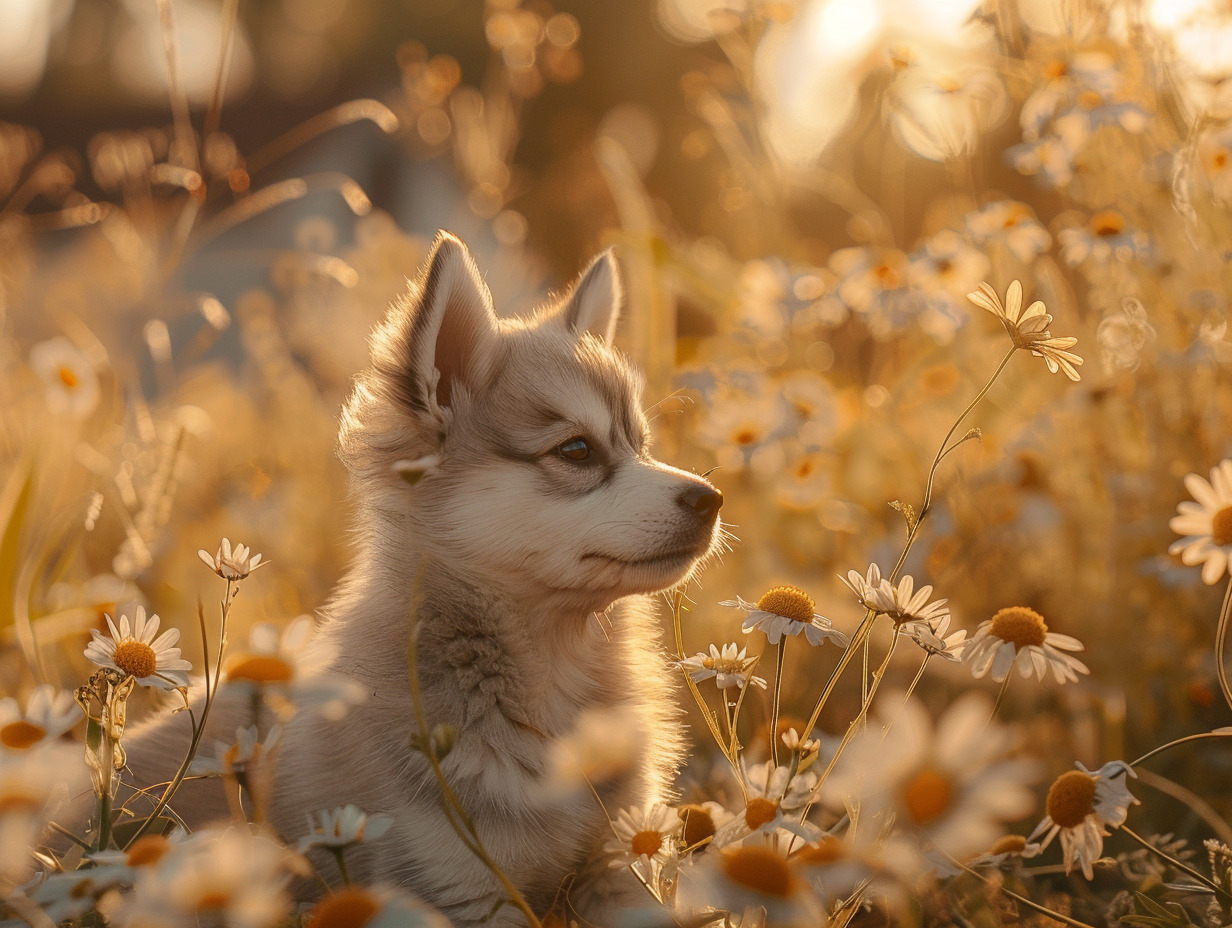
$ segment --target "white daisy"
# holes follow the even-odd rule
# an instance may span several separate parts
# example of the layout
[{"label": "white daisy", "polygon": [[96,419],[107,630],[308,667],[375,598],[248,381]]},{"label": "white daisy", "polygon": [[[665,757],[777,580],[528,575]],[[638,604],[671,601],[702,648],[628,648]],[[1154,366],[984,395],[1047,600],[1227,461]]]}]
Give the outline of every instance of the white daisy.
[{"label": "white daisy", "polygon": [[681,872],[678,897],[680,905],[698,914],[713,913],[716,907],[737,917],[739,924],[784,928],[788,926],[812,926],[824,924],[826,919],[821,906],[799,869],[774,847],[756,844],[721,849],[716,853],[708,853],[698,865]]},{"label": "white daisy", "polygon": [[30,366],[44,382],[48,407],[55,413],[77,420],[85,420],[97,406],[100,395],[99,381],[90,359],[68,339],[61,335],[32,346],[30,353]]},{"label": "white daisy", "polygon": [[1019,201],[1003,200],[988,204],[977,212],[970,213],[966,218],[966,224],[977,245],[985,246],[995,242],[1003,242],[1011,253],[1022,262],[1028,263],[1051,247],[1051,236],[1036,218],[1030,206]]},{"label": "white daisy", "polygon": [[1178,514],[1171,519],[1169,525],[1173,531],[1184,536],[1170,546],[1169,553],[1179,555],[1183,563],[1190,566],[1203,563],[1201,578],[1206,585],[1214,584],[1222,578],[1232,557],[1232,459],[1226,459],[1211,470],[1209,483],[1196,473],[1188,474],[1183,481],[1194,499],[1178,503]]},{"label": "white daisy", "polygon": [[1049,631],[1044,618],[1038,613],[1026,607],[1009,607],[1000,610],[990,619],[981,624],[963,650],[963,660],[970,663],[974,677],[982,677],[991,670],[992,680],[999,682],[1004,680],[1020,654],[1027,655],[1019,664],[1021,676],[1028,677],[1033,673],[1042,680],[1050,667],[1057,682],[1076,682],[1079,674],[1088,674],[1089,670],[1080,660],[1065,652],[1082,651],[1085,647],[1075,638]]},{"label": "white daisy", "polygon": [[59,802],[75,794],[86,784],[86,769],[81,759],[81,748],[61,743],[46,743],[34,750],[0,751],[0,885],[21,883],[28,875],[34,863],[31,851],[45,832],[49,819],[56,813]]},{"label": "white daisy", "polygon": [[109,614],[105,616],[110,632],[110,637],[92,629],[93,640],[85,648],[85,656],[98,666],[133,676],[139,685],[167,690],[187,687],[190,662],[181,658],[180,648],[174,646],[181,634],[177,628],[169,628],[156,638],[161,621],[155,613],[147,617],[143,606],[138,605],[131,627],[128,617],[121,613],[118,628]]},{"label": "white daisy", "polygon": [[865,608],[879,611],[876,603],[875,594],[880,588],[883,581],[879,566],[874,563],[869,566],[866,573],[863,577],[855,570],[850,570],[845,578],[840,575],[839,579],[855,594],[857,599]]},{"label": "white daisy", "polygon": [[661,803],[656,803],[640,809],[621,809],[612,823],[614,835],[605,845],[604,851],[613,856],[608,865],[614,869],[640,863],[665,865],[673,859],[676,853],[676,838],[684,826],[684,822],[673,809]]},{"label": "white daisy", "polygon": [[[343,718],[350,706],[364,701],[368,693],[357,680],[340,674],[310,671],[306,650],[312,638],[314,627],[311,617],[302,615],[287,625],[281,632],[274,623],[258,623],[251,629],[247,648],[237,651],[228,658],[223,672],[227,686],[242,688],[283,699],[300,709],[312,709],[331,719]],[[281,708],[291,709],[285,703]]]},{"label": "white daisy", "polygon": [[192,762],[188,773],[200,776],[240,776],[267,763],[270,757],[276,753],[280,741],[282,730],[280,725],[274,724],[263,741],[259,741],[259,733],[256,725],[236,728],[236,742],[229,744],[215,741],[215,757],[210,757],[199,754]]},{"label": "white daisy", "polygon": [[928,602],[934,588],[930,585],[922,586],[918,591],[914,589],[914,579],[908,575],[901,578],[897,586],[885,578],[873,593],[874,609],[890,617],[896,624],[913,623],[924,623],[930,626],[951,614],[946,606],[947,598]]},{"label": "white daisy", "polygon": [[25,712],[22,712],[16,699],[9,697],[0,700],[0,746],[12,750],[25,750],[46,741],[53,741],[69,730],[83,715],[71,692],[58,689],[50,684],[43,684],[36,688],[29,697]]},{"label": "white daisy", "polygon": [[748,657],[745,648],[737,648],[736,642],[723,645],[721,652],[714,644],[709,645],[710,655],[700,652],[693,656],[676,662],[676,666],[686,671],[695,684],[714,677],[718,689],[742,688],[747,684],[766,689],[768,683],[765,679],[751,674],[758,657]]},{"label": "white daisy", "polygon": [[1022,284],[1016,279],[1008,287],[1004,305],[994,289],[988,283],[981,283],[976,291],[967,294],[970,301],[995,315],[1002,323],[1015,346],[1044,358],[1051,373],[1061,370],[1071,381],[1081,380],[1076,368],[1084,363],[1083,359],[1069,350],[1078,342],[1074,337],[1053,337],[1049,330],[1053,317],[1047,313],[1044,303],[1037,300],[1023,310]]},{"label": "white daisy", "polygon": [[205,549],[199,549],[198,556],[205,564],[221,578],[232,581],[242,580],[263,564],[261,553],[253,554],[248,546],[237,543],[233,548],[228,538],[224,537],[219,548],[214,555],[210,555]]},{"label": "white daisy", "polygon": [[941,656],[950,661],[960,661],[968,643],[966,639],[967,632],[964,628],[947,635],[952,616],[946,614],[938,619],[935,624],[923,622],[910,622],[905,627],[907,632],[917,645],[929,654]]},{"label": "white daisy", "polygon": [[197,928],[202,924],[226,925],[230,928],[270,928],[283,924],[290,914],[291,900],[286,888],[292,872],[304,870],[302,858],[268,838],[240,827],[225,830],[201,829],[163,855],[153,867],[140,868],[132,892],[124,896],[115,923],[135,928]]},{"label": "white daisy", "polygon": [[744,775],[746,804],[743,813],[735,816],[716,833],[715,844],[725,847],[742,841],[751,834],[771,835],[782,829],[808,840],[815,838],[819,831],[812,825],[801,826],[789,813],[796,812],[808,804],[817,783],[815,772],[797,769],[794,773],[789,766],[777,766],[770,760],[750,766],[743,756],[741,762]]},{"label": "white daisy", "polygon": [[331,848],[343,848],[379,838],[389,830],[393,823],[392,815],[379,814],[368,815],[352,804],[307,815],[309,833],[297,842],[297,849],[301,854],[314,847]]},{"label": "white daisy", "polygon": [[375,886],[349,886],[338,889],[321,899],[304,918],[303,925],[307,928],[336,928],[340,926],[363,926],[367,928],[451,928],[451,923],[442,915],[404,891],[390,887]]},{"label": "white daisy", "polygon": [[1009,728],[989,722],[991,703],[980,694],[970,694],[955,701],[934,725],[923,706],[916,701],[907,701],[886,734],[887,718],[879,725],[870,725],[851,743],[822,790],[828,803],[836,807],[857,805],[865,817],[878,815],[887,823],[891,817],[903,835],[961,860],[988,847],[1003,831],[1003,823],[1028,815],[1036,802],[1030,786],[1039,776],[1035,762],[1010,756],[1016,744]]},{"label": "white daisy", "polygon": [[1024,856],[1034,856],[1042,852],[1059,833],[1066,871],[1070,871],[1076,862],[1088,880],[1093,879],[1093,865],[1103,852],[1103,837],[1108,834],[1108,827],[1119,827],[1125,822],[1129,806],[1139,803],[1127,789],[1126,775],[1136,776],[1132,768],[1123,761],[1111,761],[1093,773],[1080,763],[1075,764],[1080,769],[1061,774],[1050,787],[1046,801],[1046,815],[1028,838]]},{"label": "white daisy", "polygon": [[777,645],[786,635],[799,636],[802,632],[811,645],[819,645],[831,639],[840,647],[847,647],[848,636],[832,628],[830,620],[814,612],[815,602],[803,591],[793,586],[780,586],[769,590],[754,605],[738,596],[735,600],[722,601],[720,605],[738,608],[748,613],[742,625],[742,631],[749,633],[756,629],[762,631],[770,644]]}]

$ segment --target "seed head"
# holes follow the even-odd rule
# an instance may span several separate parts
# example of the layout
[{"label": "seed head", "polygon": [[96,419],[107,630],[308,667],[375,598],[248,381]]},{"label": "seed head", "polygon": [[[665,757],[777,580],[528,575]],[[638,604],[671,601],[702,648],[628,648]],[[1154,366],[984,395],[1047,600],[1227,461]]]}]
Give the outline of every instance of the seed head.
[{"label": "seed head", "polygon": [[1096,788],[1096,778],[1082,771],[1074,770],[1063,774],[1056,779],[1050,788],[1046,800],[1046,813],[1058,825],[1063,828],[1074,828],[1081,824],[1092,811]]},{"label": "seed head", "polygon": [[802,590],[793,586],[779,586],[768,591],[758,600],[757,609],[772,613],[804,623],[812,623],[815,612],[815,601]]}]

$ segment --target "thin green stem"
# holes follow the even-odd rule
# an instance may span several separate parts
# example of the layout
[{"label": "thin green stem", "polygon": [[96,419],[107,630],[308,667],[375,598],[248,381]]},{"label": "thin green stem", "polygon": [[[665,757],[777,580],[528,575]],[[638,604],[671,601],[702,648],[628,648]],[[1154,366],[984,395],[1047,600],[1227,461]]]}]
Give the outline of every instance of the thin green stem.
[{"label": "thin green stem", "polygon": [[778,739],[777,734],[780,709],[782,680],[784,663],[786,638],[782,637],[776,647],[776,663],[770,725],[770,751],[772,762],[776,769],[778,766]]},{"label": "thin green stem", "polygon": [[345,861],[345,849],[341,847],[336,847],[331,849],[337,862],[343,885],[350,887],[352,883]]},{"label": "thin green stem", "polygon": [[1168,854],[1133,831],[1129,827],[1122,825],[1119,830],[1177,870],[1185,873],[1207,886],[1219,895],[1228,900],[1232,900],[1232,896],[1220,885],[1177,859]]},{"label": "thin green stem", "polygon": [[867,637],[877,614],[873,610],[867,609],[863,620],[836,665],[801,734],[801,739],[806,740],[813,731],[828,699],[835,687],[839,678]]},{"label": "thin green stem", "polygon": [[924,673],[933,653],[926,652],[918,670],[907,690],[899,706],[885,727],[882,734],[882,741],[886,737],[910,700]]},{"label": "thin green stem", "polygon": [[1232,574],[1230,574],[1228,585],[1226,589],[1217,627],[1216,637],[1215,656],[1217,675],[1221,690],[1227,704],[1232,708],[1232,686],[1229,682],[1224,656],[1227,634],[1232,614]]},{"label": "thin green stem", "polygon": [[1180,738],[1155,748],[1130,763],[1129,766],[1136,767],[1147,760],[1176,746],[1190,742],[1215,738],[1225,738],[1232,737],[1232,728],[1222,730],[1198,733]]},{"label": "thin green stem", "polygon": [[1006,888],[1002,883],[992,881],[978,872],[952,857],[947,856],[955,864],[987,885],[1010,898],[1036,912],[1069,925],[1073,928],[1093,928],[1095,927],[1048,908]]}]

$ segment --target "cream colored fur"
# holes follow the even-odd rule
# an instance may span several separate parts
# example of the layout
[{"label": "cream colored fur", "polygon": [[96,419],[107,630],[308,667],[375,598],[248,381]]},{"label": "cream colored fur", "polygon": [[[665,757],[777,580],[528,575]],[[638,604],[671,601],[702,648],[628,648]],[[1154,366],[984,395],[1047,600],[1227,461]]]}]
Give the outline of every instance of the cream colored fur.
[{"label": "cream colored fur", "polygon": [[[493,858],[541,914],[566,894],[579,917],[612,925],[618,905],[649,900],[627,871],[609,869],[600,849],[611,831],[589,790],[554,790],[547,774],[549,753],[589,709],[617,708],[642,745],[628,771],[599,789],[609,812],[667,798],[681,754],[680,724],[658,626],[643,595],[680,582],[719,543],[718,494],[700,478],[656,462],[648,452],[637,378],[610,343],[621,301],[617,269],[610,255],[599,256],[567,297],[528,318],[499,319],[464,244],[442,233],[421,275],[373,335],[371,367],[360,375],[343,414],[339,452],[353,475],[355,563],[326,608],[312,653],[314,666],[359,679],[371,696],[339,722],[300,712],[284,732],[273,801],[273,822],[288,842],[304,834],[306,813],[347,803],[395,817],[391,832],[347,855],[353,878],[405,885],[462,926],[483,923],[504,896],[496,879],[458,840],[443,817],[438,788],[424,757],[410,745],[416,732],[405,656],[414,585],[419,577],[419,671],[428,725],[451,724],[460,735],[443,768]],[[412,486],[394,471],[396,462],[433,456],[440,462]],[[216,738],[244,723],[244,708],[220,702]],[[167,725],[134,749],[133,768],[162,749]],[[200,791],[190,821],[223,812],[217,796]],[[588,441],[588,460],[573,461],[560,450],[579,436]],[[490,925],[521,924],[521,915],[509,906],[498,908]],[[327,855],[316,861],[326,874],[337,874]]]}]

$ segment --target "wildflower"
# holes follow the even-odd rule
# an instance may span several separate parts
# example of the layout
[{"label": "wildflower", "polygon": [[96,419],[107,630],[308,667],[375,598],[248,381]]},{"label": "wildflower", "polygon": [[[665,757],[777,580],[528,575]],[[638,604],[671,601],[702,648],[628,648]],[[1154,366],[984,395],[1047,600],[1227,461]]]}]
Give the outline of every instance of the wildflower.
[{"label": "wildflower", "polygon": [[85,778],[86,770],[81,761],[81,749],[58,743],[46,743],[34,749],[19,751],[0,751],[0,885],[10,880],[19,884],[28,873],[34,861],[29,850],[40,840],[55,803],[77,792]]},{"label": "wildflower", "polygon": [[1030,786],[1039,773],[1034,762],[1009,756],[1015,745],[1009,728],[989,722],[990,702],[976,693],[954,701],[934,726],[925,709],[916,701],[907,701],[887,733],[884,725],[871,725],[852,742],[823,789],[829,802],[858,803],[866,815],[892,816],[899,829],[960,860],[986,847],[1002,832],[1002,823],[1028,814],[1035,801]]},{"label": "wildflower", "polygon": [[231,581],[243,580],[263,563],[261,554],[251,554],[251,550],[248,546],[237,543],[233,549],[229,539],[224,537],[218,550],[213,556],[203,549],[199,549],[198,557],[221,578]]},{"label": "wildflower", "polygon": [[676,808],[676,813],[683,825],[681,835],[684,849],[689,850],[696,849],[713,840],[720,828],[728,823],[734,816],[718,803],[711,801],[681,805]]},{"label": "wildflower", "polygon": [[551,742],[548,749],[546,785],[553,790],[578,788],[583,789],[610,782],[630,769],[634,758],[642,755],[645,735],[630,712],[617,708],[589,708],[580,714],[572,732]]},{"label": "wildflower", "polygon": [[780,586],[767,591],[754,605],[737,596],[735,600],[722,601],[720,605],[743,609],[747,614],[741,629],[748,634],[756,628],[765,634],[769,643],[775,646],[787,635],[797,636],[803,633],[811,645],[820,645],[828,639],[845,648],[849,641],[844,634],[832,628],[830,620],[814,612],[815,603],[804,591],[792,586]]},{"label": "wildflower", "polygon": [[915,591],[913,578],[908,575],[902,577],[896,587],[889,579],[883,579],[873,596],[876,610],[887,615],[898,625],[906,623],[923,623],[929,625],[951,615],[945,605],[948,599],[939,599],[932,602],[928,601],[934,588],[930,585],[926,585]]},{"label": "wildflower", "polygon": [[825,920],[819,904],[797,868],[776,848],[763,845],[748,845],[724,849],[706,858],[701,864],[682,874],[680,897],[683,904],[712,909],[717,907],[738,916],[741,924],[763,924],[768,927],[818,925]]},{"label": "wildflower", "polygon": [[995,243],[1002,243],[1020,261],[1028,263],[1051,248],[1051,237],[1047,231],[1037,220],[1030,206],[1019,201],[1002,200],[988,204],[978,211],[968,214],[966,218],[966,225],[976,245],[986,246]]},{"label": "wildflower", "polygon": [[867,609],[879,611],[877,604],[876,595],[882,584],[882,577],[879,566],[871,563],[866,573],[863,577],[855,570],[850,570],[845,578],[840,575],[839,579],[855,594],[859,602]]},{"label": "wildflower", "polygon": [[131,893],[124,898],[116,922],[130,928],[195,928],[202,923],[249,928],[271,928],[282,923],[289,915],[290,901],[286,888],[291,872],[302,871],[302,859],[268,838],[240,828],[200,830],[162,856],[154,867],[140,868]]},{"label": "wildflower", "polygon": [[982,282],[978,290],[968,294],[969,300],[999,317],[1016,348],[1028,350],[1043,358],[1052,374],[1061,369],[1071,381],[1081,380],[1076,368],[1084,363],[1082,358],[1068,350],[1076,344],[1077,339],[1072,337],[1053,337],[1048,330],[1053,318],[1048,314],[1042,301],[1035,301],[1023,313],[1021,283],[1015,279],[1008,287],[1004,306],[991,285]]},{"label": "wildflower", "polygon": [[304,928],[412,928],[450,928],[448,920],[407,893],[391,888],[350,886],[336,890],[318,902],[304,920]]},{"label": "wildflower", "polygon": [[655,863],[666,865],[676,853],[675,838],[683,829],[684,821],[669,807],[661,803],[656,803],[639,810],[621,809],[612,824],[614,835],[606,844],[604,850],[614,858],[608,863],[611,868],[618,868],[642,862],[648,865]]},{"label": "wildflower", "polygon": [[1136,776],[1130,766],[1122,761],[1112,761],[1093,772],[1077,762],[1078,769],[1063,774],[1054,781],[1047,794],[1045,817],[1028,838],[1028,846],[1025,856],[1032,857],[1042,852],[1059,833],[1067,874],[1076,862],[1088,880],[1093,879],[1093,864],[1102,854],[1104,836],[1108,834],[1108,827],[1119,827],[1125,822],[1129,806],[1139,803],[1127,789],[1125,774]]},{"label": "wildflower", "polygon": [[970,153],[976,146],[983,131],[999,123],[1007,111],[1009,99],[1000,78],[992,67],[972,65],[959,69],[916,66],[903,69],[885,94],[890,123],[901,143],[917,155],[935,161],[944,161]]},{"label": "wildflower", "polygon": [[227,662],[224,674],[227,684],[287,700],[300,709],[314,709],[328,718],[341,718],[352,704],[362,703],[367,693],[357,681],[343,675],[327,673],[300,673],[306,662],[305,651],[312,637],[313,623],[309,616],[301,616],[287,625],[280,634],[274,623],[258,623],[251,629],[247,648],[236,652]]},{"label": "wildflower", "polygon": [[258,741],[259,733],[256,726],[241,727],[236,729],[236,741],[230,745],[215,741],[215,757],[200,755],[194,758],[189,771],[192,775],[207,776],[242,776],[252,769],[260,768],[276,751],[281,737],[281,726],[276,724],[270,730],[262,743]]},{"label": "wildflower", "polygon": [[368,815],[352,804],[307,815],[309,833],[298,842],[297,849],[301,854],[314,847],[339,849],[379,838],[387,832],[393,824],[392,816],[381,814]]},{"label": "wildflower", "polygon": [[960,661],[968,643],[966,640],[967,632],[964,628],[947,635],[951,619],[951,615],[947,614],[940,617],[935,624],[924,622],[909,622],[906,627],[907,632],[917,645],[929,654],[941,656],[950,661]]},{"label": "wildflower", "polygon": [[55,413],[64,415],[75,420],[85,420],[99,404],[100,388],[94,366],[86,355],[64,336],[58,336],[33,346],[30,353],[30,366],[44,382],[48,407]]},{"label": "wildflower", "polygon": [[0,700],[0,746],[10,750],[25,750],[47,741],[53,741],[69,730],[81,717],[81,712],[70,692],[59,690],[48,683],[36,688],[29,698],[25,712],[21,711],[16,699],[9,697]]},{"label": "wildflower", "polygon": [[110,638],[96,630],[91,631],[93,638],[84,651],[85,656],[98,666],[134,677],[139,685],[167,690],[187,687],[190,662],[181,658],[180,648],[174,646],[180,635],[179,629],[170,628],[157,637],[160,621],[156,613],[147,617],[143,606],[138,605],[131,627],[128,617],[120,614],[118,629],[109,614],[105,616],[110,632]]},{"label": "wildflower", "polygon": [[716,833],[715,843],[721,846],[729,846],[753,834],[771,835],[782,829],[808,840],[816,837],[817,829],[791,820],[786,814],[800,810],[810,801],[817,779],[813,772],[800,769],[793,771],[789,766],[776,766],[772,760],[750,766],[742,756],[746,802],[743,814],[737,815]]},{"label": "wildflower", "polygon": [[1088,668],[1072,655],[1063,652],[1083,651],[1083,644],[1072,637],[1049,631],[1045,619],[1031,608],[1014,606],[1002,609],[979,626],[963,652],[963,659],[971,664],[973,674],[979,679],[991,670],[992,680],[1003,682],[1021,652],[1029,657],[1019,665],[1021,675],[1028,678],[1033,672],[1042,680],[1050,667],[1058,683],[1076,682],[1078,674],[1089,674]]},{"label": "wildflower", "polygon": [[1023,836],[1015,834],[1006,834],[994,841],[985,852],[968,862],[968,866],[972,869],[1014,869],[1020,865],[1024,854],[1029,846],[1027,839]]},{"label": "wildflower", "polygon": [[819,739],[802,739],[796,728],[792,727],[780,735],[780,739],[789,752],[798,756],[797,770],[802,773],[816,760],[819,755],[821,744]]},{"label": "wildflower", "polygon": [[718,689],[724,690],[735,688],[743,689],[746,683],[765,689],[768,681],[751,673],[758,657],[746,657],[746,648],[740,648],[737,652],[737,644],[731,643],[723,646],[721,652],[714,644],[710,644],[710,655],[700,652],[692,657],[678,661],[677,666],[686,671],[695,684],[714,677]]},{"label": "wildflower", "polygon": [[1228,569],[1229,560],[1232,556],[1232,459],[1226,459],[1211,470],[1209,482],[1196,473],[1188,474],[1184,479],[1185,485],[1194,499],[1182,501],[1178,506],[1178,513],[1168,524],[1173,531],[1184,536],[1170,546],[1169,553],[1179,556],[1185,565],[1203,564],[1201,577],[1204,583],[1210,585],[1219,581]]},{"label": "wildflower", "polygon": [[1105,264],[1113,260],[1123,262],[1146,256],[1150,249],[1150,240],[1146,233],[1129,225],[1124,214],[1114,209],[1104,209],[1093,213],[1084,221],[1078,214],[1070,214],[1066,226],[1058,231],[1061,258],[1073,268],[1090,261],[1099,264]]}]

